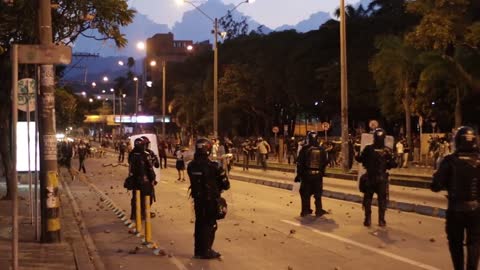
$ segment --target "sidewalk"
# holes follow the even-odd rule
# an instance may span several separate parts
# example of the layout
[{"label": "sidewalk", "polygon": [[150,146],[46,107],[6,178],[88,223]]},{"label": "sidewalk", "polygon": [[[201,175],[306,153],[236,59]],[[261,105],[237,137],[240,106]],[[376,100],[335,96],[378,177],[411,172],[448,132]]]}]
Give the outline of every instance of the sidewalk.
[{"label": "sidewalk", "polygon": [[[446,192],[434,193],[427,189],[414,188],[390,185],[389,208],[409,212],[413,212],[424,215],[439,217],[445,217],[445,208],[447,204]],[[280,188],[285,189],[292,190],[293,186],[294,173],[275,171],[277,170],[269,170],[265,171],[257,169],[251,169],[243,172],[241,168],[236,167],[230,173],[231,179]],[[357,182],[343,180],[336,178],[324,177],[324,196],[327,197],[361,203],[363,195],[358,189]],[[374,205],[376,203],[374,198]]]},{"label": "sidewalk", "polygon": [[[51,270],[93,270],[94,268],[74,216],[70,201],[66,196],[64,191],[60,189],[61,211],[61,226],[62,242],[57,244],[43,244],[35,240],[35,229],[30,214],[30,207],[29,200],[28,185],[20,184],[18,192],[19,194],[19,249],[18,256],[20,269]],[[12,251],[12,216],[11,201],[4,200],[0,200],[0,269],[5,270],[11,269]],[[6,186],[5,182],[0,182],[0,198],[6,194]]]}]

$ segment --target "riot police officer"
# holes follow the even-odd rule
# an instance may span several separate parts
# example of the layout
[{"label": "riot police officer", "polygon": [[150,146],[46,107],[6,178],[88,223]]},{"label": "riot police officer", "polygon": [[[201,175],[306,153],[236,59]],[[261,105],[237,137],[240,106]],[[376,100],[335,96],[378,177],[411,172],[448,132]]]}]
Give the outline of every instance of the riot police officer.
[{"label": "riot police officer", "polygon": [[440,164],[439,168],[433,176],[433,181],[431,185],[431,190],[435,192],[446,189],[448,193],[448,208],[446,214],[446,231],[449,244],[449,248],[453,264],[455,270],[464,270],[464,251],[463,247],[464,235],[466,231],[467,260],[466,267],[467,270],[477,270],[480,252],[480,153],[475,132],[471,127],[464,126],[457,129],[454,139],[455,153],[446,156]]},{"label": "riot police officer", "polygon": [[312,194],[315,199],[316,216],[321,216],[327,213],[322,206],[323,180],[327,163],[327,158],[326,153],[323,147],[319,146],[317,139],[317,132],[309,132],[307,136],[306,143],[300,151],[297,161],[297,175],[294,181],[301,181],[300,188],[301,203],[302,207],[300,216],[304,217],[304,216],[312,214],[312,209],[310,207],[310,201]]},{"label": "riot police officer", "polygon": [[364,193],[363,202],[363,206],[365,213],[364,226],[370,227],[371,223],[371,206],[374,193],[377,193],[379,221],[378,224],[382,227],[386,226],[385,216],[388,200],[388,175],[387,170],[397,167],[394,159],[392,149],[385,146],[386,133],[383,129],[378,128],[374,130],[373,137],[373,144],[367,145],[363,150],[360,155],[356,157],[357,161],[361,163],[366,169],[366,178],[361,179],[361,183],[360,190]]},{"label": "riot police officer", "polygon": [[143,198],[147,195],[151,195],[153,192],[153,187],[155,183],[155,174],[147,153],[145,150],[145,143],[142,138],[137,138],[134,142],[134,148],[129,154],[128,160],[129,164],[129,173],[134,179],[134,188],[132,193],[131,206],[131,214],[130,219],[134,220],[136,213],[136,199],[135,195],[137,189],[141,191],[141,201],[142,217],[144,217],[144,211],[145,207]]},{"label": "riot police officer", "polygon": [[145,151],[148,155],[150,162],[155,168],[159,168],[160,166],[159,160],[158,156],[154,153],[154,151],[150,149],[150,141],[147,136],[143,136],[140,138],[144,141],[145,145]]},{"label": "riot police officer", "polygon": [[194,257],[200,259],[211,259],[218,258],[222,255],[211,248],[213,244],[217,227],[217,221],[219,209],[220,194],[224,190],[229,190],[230,184],[227,175],[221,166],[216,162],[210,160],[209,156],[212,150],[212,142],[204,138],[196,140],[194,159],[189,164],[187,170],[190,180],[191,195],[194,201],[195,217],[194,248]]}]

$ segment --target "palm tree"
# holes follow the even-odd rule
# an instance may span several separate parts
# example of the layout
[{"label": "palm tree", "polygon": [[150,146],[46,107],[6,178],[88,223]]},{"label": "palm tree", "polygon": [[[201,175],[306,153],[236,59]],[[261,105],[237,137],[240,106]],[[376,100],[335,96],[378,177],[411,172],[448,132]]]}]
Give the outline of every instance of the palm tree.
[{"label": "palm tree", "polygon": [[[419,52],[412,47],[407,45],[401,38],[394,36],[388,36],[377,39],[376,43],[376,47],[379,51],[373,58],[369,67],[373,75],[375,81],[380,91],[380,95],[384,94],[388,95],[387,99],[403,105],[403,110],[405,114],[405,123],[407,140],[409,145],[412,145],[411,132],[412,97],[416,90],[415,86],[418,80],[420,69],[420,64],[418,60]],[[386,104],[382,104],[381,108],[384,113],[390,109],[385,107]]]}]

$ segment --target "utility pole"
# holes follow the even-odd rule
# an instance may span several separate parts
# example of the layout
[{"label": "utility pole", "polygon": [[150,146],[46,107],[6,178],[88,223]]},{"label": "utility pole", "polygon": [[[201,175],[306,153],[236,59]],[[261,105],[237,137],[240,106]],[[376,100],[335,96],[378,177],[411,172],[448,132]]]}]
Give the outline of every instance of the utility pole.
[{"label": "utility pole", "polygon": [[[61,227],[59,218],[60,210],[60,202],[58,194],[57,163],[57,154],[55,122],[55,86],[54,82],[55,74],[53,64],[43,65],[40,66],[40,74],[39,115],[40,159],[40,189],[41,211],[41,241],[47,243],[55,243],[61,241],[60,236]],[[51,11],[51,4],[50,0],[38,0],[39,32],[39,40],[41,45],[50,46],[53,42]]]},{"label": "utility pole", "polygon": [[214,131],[214,137],[217,138],[218,136],[218,20],[216,17],[214,20],[214,72],[213,76],[214,76],[213,80],[214,90],[214,121],[213,125]]},{"label": "utility pole", "polygon": [[165,109],[166,103],[166,62],[164,59],[162,62],[162,139],[165,140],[165,121],[166,107]]},{"label": "utility pole", "polygon": [[348,97],[347,64],[346,41],[346,19],[345,4],[345,0],[340,0],[340,42],[341,46],[340,50],[341,66],[341,134],[343,163],[342,166],[345,172],[349,171],[349,140],[348,117]]}]

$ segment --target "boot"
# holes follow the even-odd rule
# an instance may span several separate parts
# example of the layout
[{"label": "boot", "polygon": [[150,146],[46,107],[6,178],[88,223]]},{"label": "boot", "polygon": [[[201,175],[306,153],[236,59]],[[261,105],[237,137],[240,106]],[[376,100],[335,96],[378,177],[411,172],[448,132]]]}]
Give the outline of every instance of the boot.
[{"label": "boot", "polygon": [[472,245],[467,245],[467,270],[477,270],[480,253],[480,247],[476,245],[474,245],[470,244]]},{"label": "boot", "polygon": [[363,225],[366,227],[370,227],[371,225],[371,199],[369,199],[366,197],[364,197],[363,202],[362,204],[365,212],[365,217]]},{"label": "boot", "polygon": [[380,227],[384,227],[386,226],[385,215],[385,209],[380,209],[379,207],[379,225]]},{"label": "boot", "polygon": [[371,225],[371,214],[369,213],[370,214],[365,213],[365,218],[363,224],[366,227],[370,227]]}]

